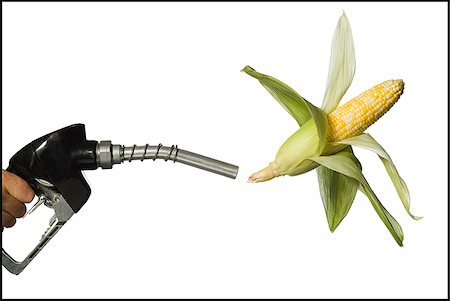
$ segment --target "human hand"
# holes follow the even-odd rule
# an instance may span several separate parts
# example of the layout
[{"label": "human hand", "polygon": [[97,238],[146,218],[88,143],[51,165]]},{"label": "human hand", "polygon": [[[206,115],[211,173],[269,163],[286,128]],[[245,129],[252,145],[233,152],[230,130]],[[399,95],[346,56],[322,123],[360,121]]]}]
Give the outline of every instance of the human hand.
[{"label": "human hand", "polygon": [[17,218],[23,217],[26,212],[26,207],[24,203],[28,203],[32,201],[34,197],[35,193],[25,180],[12,173],[2,169],[2,232],[4,227],[12,227],[15,223]]}]

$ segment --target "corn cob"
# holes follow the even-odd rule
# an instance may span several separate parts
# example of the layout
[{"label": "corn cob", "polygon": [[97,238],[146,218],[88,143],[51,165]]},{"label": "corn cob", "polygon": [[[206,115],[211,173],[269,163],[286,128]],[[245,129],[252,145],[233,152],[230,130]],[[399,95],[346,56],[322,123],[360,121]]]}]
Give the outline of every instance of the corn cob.
[{"label": "corn cob", "polygon": [[403,246],[403,232],[399,224],[380,202],[362,173],[362,166],[354,154],[352,147],[356,146],[375,152],[381,160],[408,214],[415,220],[422,218],[411,214],[409,191],[391,159],[382,146],[364,131],[390,109],[398,100],[403,93],[404,85],[402,80],[388,80],[363,93],[340,107],[336,108],[352,82],[355,71],[355,58],[353,40],[350,25],[344,12],[338,22],[333,39],[327,85],[321,109],[307,101],[290,87],[275,78],[258,72],[249,66],[241,70],[259,80],[266,90],[284,107],[300,126],[280,147],[273,161],[264,168],[250,176],[248,181],[254,183],[267,181],[279,176],[296,176],[317,169],[320,191],[330,230],[333,232],[347,214],[359,189],[368,197],[378,215],[398,244]]},{"label": "corn cob", "polygon": [[338,141],[362,134],[368,127],[374,123],[394,105],[400,97],[403,92],[404,86],[404,82],[401,80],[387,80],[366,91],[328,114],[329,129],[328,130],[327,139],[329,142]]}]

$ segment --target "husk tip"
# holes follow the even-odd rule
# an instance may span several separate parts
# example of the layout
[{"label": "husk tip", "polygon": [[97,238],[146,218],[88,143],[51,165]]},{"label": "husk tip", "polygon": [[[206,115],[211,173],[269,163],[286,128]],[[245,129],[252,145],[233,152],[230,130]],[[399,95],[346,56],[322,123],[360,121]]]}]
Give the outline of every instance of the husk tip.
[{"label": "husk tip", "polygon": [[242,70],[241,68],[241,72],[244,72],[255,71],[253,68],[248,65],[246,65]]},{"label": "husk tip", "polygon": [[412,218],[417,221],[422,219],[424,217],[422,216],[417,216],[411,215]]}]

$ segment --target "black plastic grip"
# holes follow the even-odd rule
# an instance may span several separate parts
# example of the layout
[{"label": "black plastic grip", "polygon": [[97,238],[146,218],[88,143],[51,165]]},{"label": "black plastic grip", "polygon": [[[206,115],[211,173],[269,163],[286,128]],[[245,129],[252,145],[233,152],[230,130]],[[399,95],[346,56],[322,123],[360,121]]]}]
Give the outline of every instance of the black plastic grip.
[{"label": "black plastic grip", "polygon": [[38,179],[42,179],[47,181],[54,185],[57,191],[62,194],[75,213],[78,212],[88,199],[91,193],[91,189],[82,175],[81,170],[92,170],[97,168],[96,157],[96,149],[97,141],[86,141],[85,124],[74,124],[43,136],[33,141],[24,147],[19,151],[10,159],[9,166],[7,170],[14,173],[28,182],[36,190],[34,183]]}]

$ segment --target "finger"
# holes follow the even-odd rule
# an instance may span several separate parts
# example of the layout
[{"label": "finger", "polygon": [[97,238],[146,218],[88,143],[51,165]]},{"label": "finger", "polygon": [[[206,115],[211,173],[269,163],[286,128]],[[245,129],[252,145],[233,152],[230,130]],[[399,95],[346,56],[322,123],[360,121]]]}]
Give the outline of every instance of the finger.
[{"label": "finger", "polygon": [[35,194],[33,190],[26,181],[14,174],[5,170],[2,170],[2,186],[3,190],[11,195],[16,199],[21,202],[30,203],[33,199]]},{"label": "finger", "polygon": [[15,224],[16,220],[15,218],[8,213],[4,211],[2,211],[2,227],[6,227],[7,228],[11,227]]},{"label": "finger", "polygon": [[8,213],[14,217],[23,217],[26,212],[26,206],[21,202],[16,199],[12,196],[6,193],[2,193],[2,210]]}]

